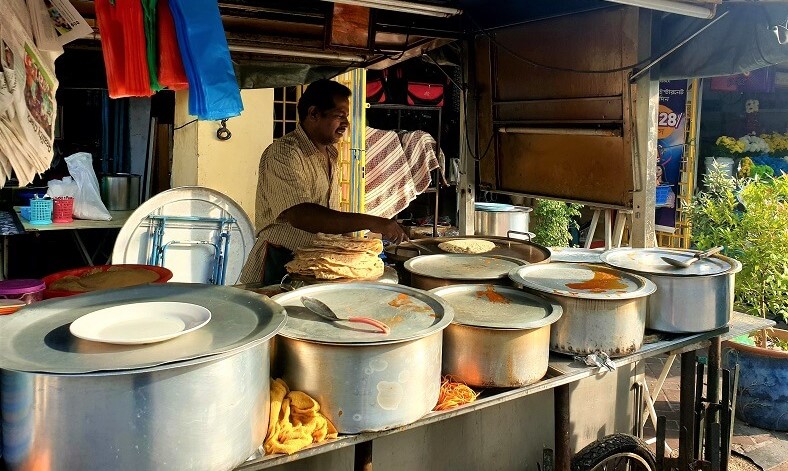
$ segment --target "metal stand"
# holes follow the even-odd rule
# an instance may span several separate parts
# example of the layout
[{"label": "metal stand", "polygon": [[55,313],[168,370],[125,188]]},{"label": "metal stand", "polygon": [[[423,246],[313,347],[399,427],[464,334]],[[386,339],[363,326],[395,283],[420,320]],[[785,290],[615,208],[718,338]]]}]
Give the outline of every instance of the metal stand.
[{"label": "metal stand", "polygon": [[[436,154],[438,158],[441,151],[442,117],[442,107],[433,106],[411,105],[387,104],[369,104],[369,109],[380,109],[397,111],[398,115],[397,120],[397,129],[401,129],[402,115],[402,111],[421,111],[437,113],[437,132],[434,137],[436,141]],[[428,189],[427,192],[434,192],[435,197],[434,200],[433,230],[432,237],[438,237],[438,231],[439,205],[441,184],[439,172],[435,171],[433,178],[435,184],[434,188]]]},{"label": "metal stand", "polygon": [[[208,281],[214,285],[224,285],[227,266],[231,231],[232,225],[236,223],[235,218],[216,218],[151,215],[147,217],[152,223],[153,231],[151,253],[148,264],[164,267],[167,250],[172,247],[181,246],[208,246],[214,248],[213,263],[211,270],[211,277]],[[164,243],[164,234],[167,223],[182,223],[214,224],[219,232],[218,241],[202,240],[175,240]]]}]

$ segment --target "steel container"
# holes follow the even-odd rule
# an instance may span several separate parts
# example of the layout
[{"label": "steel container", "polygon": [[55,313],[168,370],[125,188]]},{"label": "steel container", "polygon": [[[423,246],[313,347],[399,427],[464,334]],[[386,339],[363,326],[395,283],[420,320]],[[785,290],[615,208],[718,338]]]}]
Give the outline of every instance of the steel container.
[{"label": "steel container", "polygon": [[528,233],[530,216],[533,208],[512,205],[492,203],[476,203],[474,214],[474,229],[476,235],[507,237],[513,232],[515,238],[523,238],[522,234]]},{"label": "steel container", "polygon": [[512,269],[527,264],[522,260],[505,256],[482,254],[477,255],[459,254],[435,254],[415,257],[405,262],[404,267],[409,274],[410,286],[424,290],[430,290],[444,286],[460,284],[472,284],[483,283],[499,285],[512,285],[507,273]]},{"label": "steel container", "polygon": [[[510,287],[483,285],[457,285],[435,289],[431,292],[441,297],[454,308],[455,320],[444,330],[443,361],[443,374],[452,376],[470,385],[480,387],[518,387],[534,383],[544,377],[548,368],[551,325],[561,318],[563,308],[538,296]],[[494,302],[485,294],[494,294]]]},{"label": "steel container", "polygon": [[[399,285],[376,283],[351,283],[314,285],[278,295],[272,299],[284,306],[288,313],[288,323],[277,337],[274,361],[276,369],[291,388],[308,393],[320,403],[322,412],[330,419],[340,433],[350,434],[388,429],[412,423],[433,409],[439,398],[441,379],[442,331],[451,321],[454,312],[443,300],[429,293]],[[392,331],[387,335],[347,322],[331,323],[317,317],[301,305],[300,296],[319,298],[342,318],[350,315],[375,318],[388,324]],[[396,308],[394,300],[411,301]]]},{"label": "steel container", "polygon": [[120,173],[121,174],[103,175],[100,183],[101,197],[108,210],[115,210],[126,211],[136,209],[140,203],[140,175]]},{"label": "steel container", "polygon": [[[0,388],[2,403],[3,456],[8,469],[29,471],[114,470],[230,470],[244,462],[262,443],[267,431],[269,408],[269,350],[273,337],[285,322],[284,309],[269,300],[235,288],[186,284],[167,284],[103,291],[36,303],[3,322],[0,350],[3,360]],[[71,335],[68,327],[75,319],[102,308],[164,299],[201,305],[213,313],[210,321],[200,329],[163,342],[143,345],[117,345],[79,339]]]},{"label": "steel container", "polygon": [[2,371],[3,455],[10,470],[46,471],[99,470],[231,470],[252,455],[265,439],[269,412],[269,383],[268,342],[244,351],[202,363],[111,374],[57,375]]},{"label": "steel container", "polygon": [[[624,356],[639,350],[642,346],[645,328],[648,296],[656,291],[656,286],[649,280],[640,276],[594,264],[562,263],[552,263],[548,265],[522,267],[511,272],[510,276],[516,284],[541,293],[547,298],[559,304],[563,309],[563,316],[551,327],[551,349],[557,352],[576,355],[583,355],[601,351],[612,357]],[[597,277],[600,272],[621,283],[621,287],[584,289],[568,287],[584,283]]]},{"label": "steel container", "polygon": [[675,268],[662,261],[659,257],[666,256],[690,258],[697,251],[658,249],[615,249],[605,253],[602,258],[609,265],[638,274],[652,281],[657,287],[657,292],[649,298],[646,328],[673,333],[698,333],[717,329],[727,325],[732,315],[734,303],[735,274],[742,270],[742,264],[734,259],[720,255],[696,262],[688,269]]}]

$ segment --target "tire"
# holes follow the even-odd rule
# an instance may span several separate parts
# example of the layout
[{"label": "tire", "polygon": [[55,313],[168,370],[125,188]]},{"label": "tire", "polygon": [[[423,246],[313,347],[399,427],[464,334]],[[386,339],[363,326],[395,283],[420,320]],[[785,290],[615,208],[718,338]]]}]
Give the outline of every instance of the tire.
[{"label": "tire", "polygon": [[656,471],[655,455],[648,449],[648,445],[642,440],[629,434],[612,434],[590,444],[577,453],[572,459],[571,467],[572,471],[590,471],[608,460],[623,459],[627,457],[633,462],[639,463],[641,469],[645,471]]}]

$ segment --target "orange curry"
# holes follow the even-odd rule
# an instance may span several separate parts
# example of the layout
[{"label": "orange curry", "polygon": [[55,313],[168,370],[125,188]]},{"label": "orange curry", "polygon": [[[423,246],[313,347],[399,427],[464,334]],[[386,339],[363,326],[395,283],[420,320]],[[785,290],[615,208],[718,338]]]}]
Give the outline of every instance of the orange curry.
[{"label": "orange curry", "polygon": [[601,271],[595,271],[594,276],[591,280],[581,282],[565,284],[569,289],[586,290],[596,293],[600,293],[613,290],[622,290],[627,288],[627,285],[623,283],[621,278],[617,275]]},{"label": "orange curry", "polygon": [[488,285],[485,291],[477,291],[476,295],[478,299],[479,298],[485,297],[492,303],[496,303],[509,304],[511,301],[507,298],[499,293],[495,291],[493,285]]}]

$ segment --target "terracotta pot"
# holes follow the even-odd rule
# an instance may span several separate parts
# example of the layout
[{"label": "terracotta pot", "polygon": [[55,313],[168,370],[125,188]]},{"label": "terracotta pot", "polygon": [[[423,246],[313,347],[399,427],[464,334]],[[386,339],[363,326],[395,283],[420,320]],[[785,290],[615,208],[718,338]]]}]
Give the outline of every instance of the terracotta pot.
[{"label": "terracotta pot", "polygon": [[[751,425],[768,430],[788,431],[788,352],[750,346],[728,341],[724,343],[724,362],[727,369],[739,364],[739,380],[737,394],[736,417]],[[788,330],[772,329],[770,335],[788,341]]]}]

